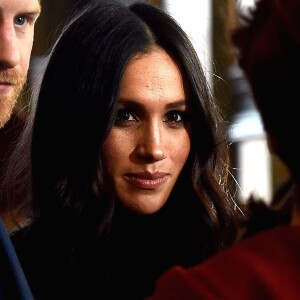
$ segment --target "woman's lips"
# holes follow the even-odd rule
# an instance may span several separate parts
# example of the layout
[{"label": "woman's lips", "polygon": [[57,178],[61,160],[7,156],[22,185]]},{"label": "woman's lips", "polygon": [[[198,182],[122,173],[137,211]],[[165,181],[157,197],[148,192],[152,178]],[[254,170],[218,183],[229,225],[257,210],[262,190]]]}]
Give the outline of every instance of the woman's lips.
[{"label": "woman's lips", "polygon": [[168,174],[166,173],[156,173],[152,174],[148,173],[137,173],[135,174],[127,174],[126,177],[128,181],[136,187],[141,189],[145,189],[149,190],[156,189],[160,187],[166,182],[168,178]]}]

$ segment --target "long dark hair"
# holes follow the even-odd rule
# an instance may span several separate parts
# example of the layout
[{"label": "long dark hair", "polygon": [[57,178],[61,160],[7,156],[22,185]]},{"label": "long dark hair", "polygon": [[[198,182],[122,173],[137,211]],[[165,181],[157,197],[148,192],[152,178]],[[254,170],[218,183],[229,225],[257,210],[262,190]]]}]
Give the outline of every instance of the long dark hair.
[{"label": "long dark hair", "polygon": [[[235,204],[227,193],[228,157],[223,120],[210,92],[208,84],[197,55],[187,35],[173,19],[160,9],[150,5],[137,3],[128,7],[111,1],[94,1],[75,16],[63,30],[47,59],[45,70],[37,96],[33,101],[33,117],[30,121],[17,151],[18,155],[29,153],[32,173],[31,178],[32,183],[31,198],[33,205],[34,217],[67,234],[72,249],[79,248],[74,257],[83,253],[94,253],[101,242],[101,248],[114,232],[125,242],[140,244],[141,240],[125,238],[143,229],[143,239],[153,242],[153,247],[170,240],[175,254],[166,254],[168,262],[159,262],[160,268],[155,275],[174,264],[190,265],[206,258],[233,243],[237,234]],[[188,160],[165,207],[155,214],[146,216],[135,216],[125,211],[112,198],[105,194],[106,179],[103,175],[101,152],[101,147],[115,120],[121,78],[128,63],[138,53],[150,51],[155,45],[164,49],[177,61],[183,75],[185,87],[192,113],[192,145]],[[135,222],[146,226],[132,226]]]}]

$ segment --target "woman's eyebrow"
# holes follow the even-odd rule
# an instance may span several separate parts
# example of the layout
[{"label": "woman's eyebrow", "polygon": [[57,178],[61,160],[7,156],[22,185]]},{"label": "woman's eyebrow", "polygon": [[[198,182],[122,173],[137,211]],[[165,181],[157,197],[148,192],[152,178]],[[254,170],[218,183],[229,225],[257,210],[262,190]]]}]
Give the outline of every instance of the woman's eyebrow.
[{"label": "woman's eyebrow", "polygon": [[[119,105],[120,105],[132,108],[136,108],[136,109],[140,108],[140,109],[144,107],[145,106],[137,101],[130,99],[126,99],[120,98],[119,101]],[[180,100],[176,101],[166,104],[166,108],[168,109],[172,109],[177,108],[183,106],[188,106],[188,103],[185,101],[187,100]]]},{"label": "woman's eyebrow", "polygon": [[131,99],[125,98],[120,98],[118,104],[120,106],[129,107],[127,108],[136,109],[140,109],[144,107],[145,106],[141,104],[137,101]]},{"label": "woman's eyebrow", "polygon": [[183,106],[188,106],[188,104],[186,100],[178,100],[180,101],[175,101],[167,104],[166,107],[166,108],[171,109],[177,108]]}]

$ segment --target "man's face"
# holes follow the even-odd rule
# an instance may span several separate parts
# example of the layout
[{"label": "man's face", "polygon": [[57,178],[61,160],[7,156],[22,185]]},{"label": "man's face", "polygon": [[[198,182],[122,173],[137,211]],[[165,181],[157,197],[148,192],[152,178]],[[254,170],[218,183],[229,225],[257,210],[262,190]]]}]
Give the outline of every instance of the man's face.
[{"label": "man's face", "polygon": [[9,119],[18,97],[26,80],[33,41],[35,20],[36,21],[40,13],[40,7],[39,0],[0,0],[0,128],[2,128]]}]

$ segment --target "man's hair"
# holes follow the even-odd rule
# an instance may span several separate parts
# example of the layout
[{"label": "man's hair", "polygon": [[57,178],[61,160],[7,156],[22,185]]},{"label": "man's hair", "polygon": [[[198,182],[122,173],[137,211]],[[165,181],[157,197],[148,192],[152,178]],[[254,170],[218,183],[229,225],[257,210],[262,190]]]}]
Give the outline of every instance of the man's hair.
[{"label": "man's hair", "polygon": [[298,173],[299,168],[295,162],[299,154],[300,149],[296,137],[298,133],[299,121],[298,105],[299,93],[299,78],[296,74],[300,71],[300,0],[259,0],[254,10],[250,10],[250,15],[242,17],[245,23],[233,33],[232,39],[239,51],[239,63],[246,75],[252,88],[255,102],[261,114],[266,131],[274,137],[278,143],[277,153],[294,172]]}]

